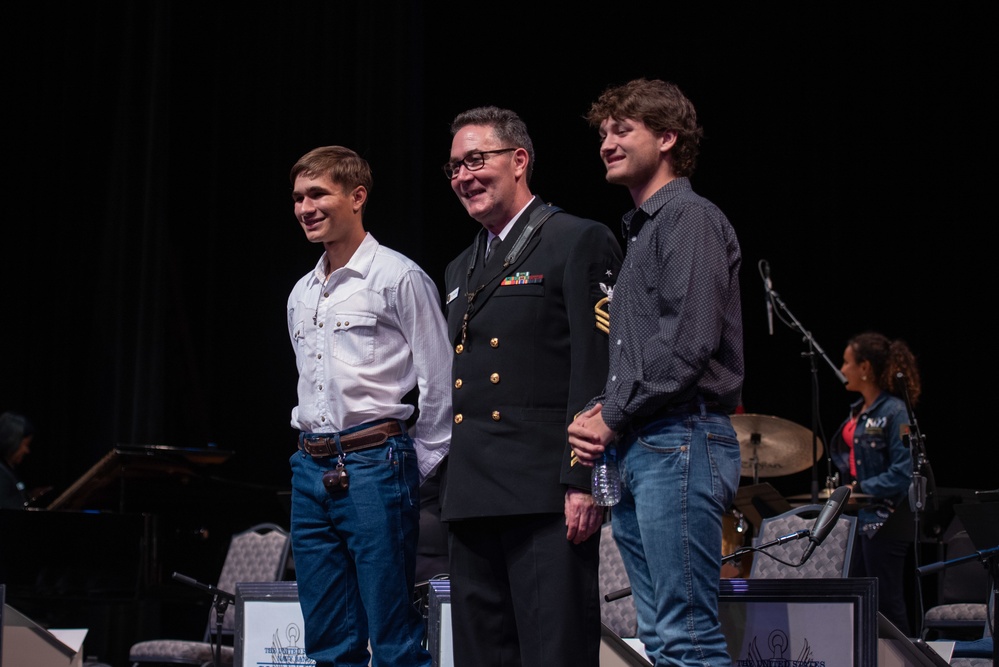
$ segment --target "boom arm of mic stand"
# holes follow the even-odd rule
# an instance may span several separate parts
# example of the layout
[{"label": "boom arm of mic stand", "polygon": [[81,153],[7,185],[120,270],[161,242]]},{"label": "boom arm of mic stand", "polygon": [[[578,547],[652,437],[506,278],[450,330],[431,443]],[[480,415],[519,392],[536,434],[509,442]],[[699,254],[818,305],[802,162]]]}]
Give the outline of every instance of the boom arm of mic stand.
[{"label": "boom arm of mic stand", "polygon": [[177,581],[186,584],[204,591],[212,595],[223,599],[229,603],[235,603],[235,596],[231,593],[220,589],[214,586],[200,582],[192,578],[174,571],[172,578]]},{"label": "boom arm of mic stand", "polygon": [[[844,375],[830,359],[812,335],[790,311],[787,306],[775,291],[770,288],[769,292],[771,299],[787,317],[808,343],[809,349],[808,353],[801,356],[808,356],[811,365],[812,383],[812,462],[811,499],[812,503],[818,503],[818,470],[817,433],[819,426],[818,403],[818,388],[817,369],[814,359],[816,353],[824,359],[840,382],[845,385],[847,381]],[[782,315],[779,320],[787,322]]]},{"label": "boom arm of mic stand", "polygon": [[[944,561],[916,568],[916,575],[921,576],[933,573],[946,568],[973,560],[980,560],[989,572],[989,577],[992,584],[991,598],[993,609],[999,609],[999,545],[975,553]],[[992,657],[994,664],[999,661],[999,646],[994,639],[997,632],[997,621],[995,613],[990,613],[991,621],[991,635],[993,639]]]},{"label": "boom arm of mic stand", "polygon": [[[771,289],[769,292],[772,300],[787,317],[795,329],[799,331],[807,342],[809,349],[808,353],[802,355],[808,357],[811,366],[812,398],[812,458],[811,503],[818,503],[818,448],[817,444],[818,436],[817,432],[819,428],[818,387],[817,369],[814,359],[816,353],[824,359],[840,382],[845,385],[847,381],[844,375],[830,359],[812,335],[790,311],[787,306],[775,291]],[[832,466],[830,453],[829,458],[830,471]],[[786,321],[784,317],[780,316],[781,321]]]},{"label": "boom arm of mic stand", "polygon": [[235,595],[211,585],[205,584],[185,575],[174,571],[172,579],[210,593],[213,597],[213,605],[216,615],[216,630],[214,652],[214,666],[221,667],[221,655],[222,633],[225,613],[230,603],[235,603]]},{"label": "boom arm of mic stand", "polygon": [[845,377],[840,370],[830,359],[814,338],[810,332],[806,330],[790,311],[775,291],[771,289],[770,294],[772,299],[789,318],[797,330],[809,341],[810,347],[814,349],[824,359],[840,382],[845,385],[847,381]]},{"label": "boom arm of mic stand", "polygon": [[628,596],[632,593],[631,587],[627,587],[607,594],[603,597],[606,602],[612,602],[616,600],[621,599]]},{"label": "boom arm of mic stand", "polygon": [[921,576],[930,574],[946,568],[973,560],[979,560],[988,565],[989,559],[994,559],[999,553],[999,545],[985,550],[981,550],[974,553],[952,559],[918,567],[916,570],[917,574]]}]

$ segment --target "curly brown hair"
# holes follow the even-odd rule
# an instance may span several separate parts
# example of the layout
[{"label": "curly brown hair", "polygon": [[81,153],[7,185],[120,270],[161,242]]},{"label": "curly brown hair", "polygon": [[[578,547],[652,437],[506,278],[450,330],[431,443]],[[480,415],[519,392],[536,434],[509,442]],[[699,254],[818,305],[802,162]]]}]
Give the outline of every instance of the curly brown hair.
[{"label": "curly brown hair", "polygon": [[866,332],[852,337],[848,344],[853,351],[857,364],[866,361],[870,362],[875,382],[879,388],[899,397],[904,397],[907,388],[910,403],[915,406],[921,393],[921,384],[915,356],[903,340],[891,340],[882,334],[875,332]]},{"label": "curly brown hair", "polygon": [[703,135],[703,128],[698,125],[694,105],[675,84],[657,79],[653,80],[639,78],[622,85],[607,88],[591,106],[585,117],[591,127],[598,128],[602,122],[608,118],[619,120],[630,119],[640,121],[653,132],[657,134],[671,130],[677,133],[677,140],[671,151],[673,171],[678,177],[693,175],[699,150],[699,143]]}]

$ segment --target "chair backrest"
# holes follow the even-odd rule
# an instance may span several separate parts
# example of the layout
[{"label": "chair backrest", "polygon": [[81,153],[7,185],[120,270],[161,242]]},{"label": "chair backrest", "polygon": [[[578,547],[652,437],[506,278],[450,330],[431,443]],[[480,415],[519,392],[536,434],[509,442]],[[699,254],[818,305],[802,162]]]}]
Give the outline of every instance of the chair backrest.
[{"label": "chair backrest", "polygon": [[609,602],[605,600],[605,595],[622,592],[630,586],[629,580],[618,548],[612,533],[612,522],[608,521],[601,528],[599,551],[599,581],[601,620],[604,625],[620,637],[635,637],[637,633],[637,615],[631,594]]},{"label": "chair backrest", "polygon": [[[938,604],[963,603],[986,603],[990,596],[990,583],[988,571],[979,560],[970,560],[964,563],[945,568],[940,571],[938,582]],[[947,561],[978,553],[967,532],[959,523],[959,519],[954,518],[957,530],[944,537],[944,552]]]},{"label": "chair backrest", "polygon": [[[990,636],[990,628],[988,607],[992,602],[992,584],[988,571],[978,559],[971,560],[944,568],[938,573],[938,602],[925,611],[922,621],[921,635],[924,639],[929,637],[944,639],[961,637],[980,627],[985,627],[984,636]],[[948,561],[978,553],[959,517],[955,517],[943,536],[943,559]]]},{"label": "chair backrest", "polygon": [[[826,538],[813,552],[807,561],[799,567],[789,566],[775,560],[770,555],[792,564],[799,563],[810,543],[807,538],[790,541],[754,554],[750,578],[786,579],[791,578],[845,578],[849,576],[855,535],[856,517],[842,514]],[[804,529],[811,529],[815,518],[824,505],[812,504],[800,507],[761,521],[758,537],[754,539],[754,545],[758,547],[769,543],[782,536],[791,534]]]},{"label": "chair backrest", "polygon": [[[290,549],[289,533],[280,526],[272,523],[262,523],[234,535],[231,540],[217,586],[222,591],[235,594],[237,582],[270,582],[282,580],[287,567]],[[229,605],[223,618],[222,635],[232,635],[235,625],[235,605]],[[217,622],[215,611],[210,612],[208,633],[215,634]]]}]

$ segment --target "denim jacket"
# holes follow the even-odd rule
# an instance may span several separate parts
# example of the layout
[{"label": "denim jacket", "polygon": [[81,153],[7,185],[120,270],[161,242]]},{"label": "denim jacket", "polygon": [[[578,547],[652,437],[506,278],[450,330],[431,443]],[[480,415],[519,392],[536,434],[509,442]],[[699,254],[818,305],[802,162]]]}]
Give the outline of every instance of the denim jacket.
[{"label": "denim jacket", "polygon": [[[873,535],[902,502],[907,502],[908,491],[912,478],[913,461],[910,449],[902,439],[902,429],[909,424],[907,409],[904,400],[882,391],[868,411],[860,414],[854,436],[854,444],[859,492],[872,496],[871,503],[858,511],[858,520],[862,534]],[[830,448],[831,459],[843,477],[850,481],[849,449],[842,436],[843,427],[860,411],[863,403],[862,398],[851,405],[850,414],[837,430]]]}]

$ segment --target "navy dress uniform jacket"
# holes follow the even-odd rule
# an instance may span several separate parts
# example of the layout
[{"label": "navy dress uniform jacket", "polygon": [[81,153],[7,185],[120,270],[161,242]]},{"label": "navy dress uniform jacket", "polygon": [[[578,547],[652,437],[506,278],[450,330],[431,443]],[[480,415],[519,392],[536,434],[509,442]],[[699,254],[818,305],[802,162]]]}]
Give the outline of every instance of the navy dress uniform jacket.
[{"label": "navy dress uniform jacket", "polygon": [[566,431],[576,413],[604,388],[607,372],[608,336],[598,328],[594,307],[613,285],[622,261],[621,248],[610,228],[600,222],[578,218],[558,209],[539,226],[512,263],[504,265],[533,212],[543,205],[537,197],[483,266],[480,254],[470,275],[470,260],[485,242],[485,230],[480,231],[477,241],[448,265],[445,276],[445,310],[452,349],[452,391],[454,419],[447,471],[442,490],[442,519],[446,521],[478,517],[563,512],[566,486],[590,489],[590,468],[573,462]]}]

